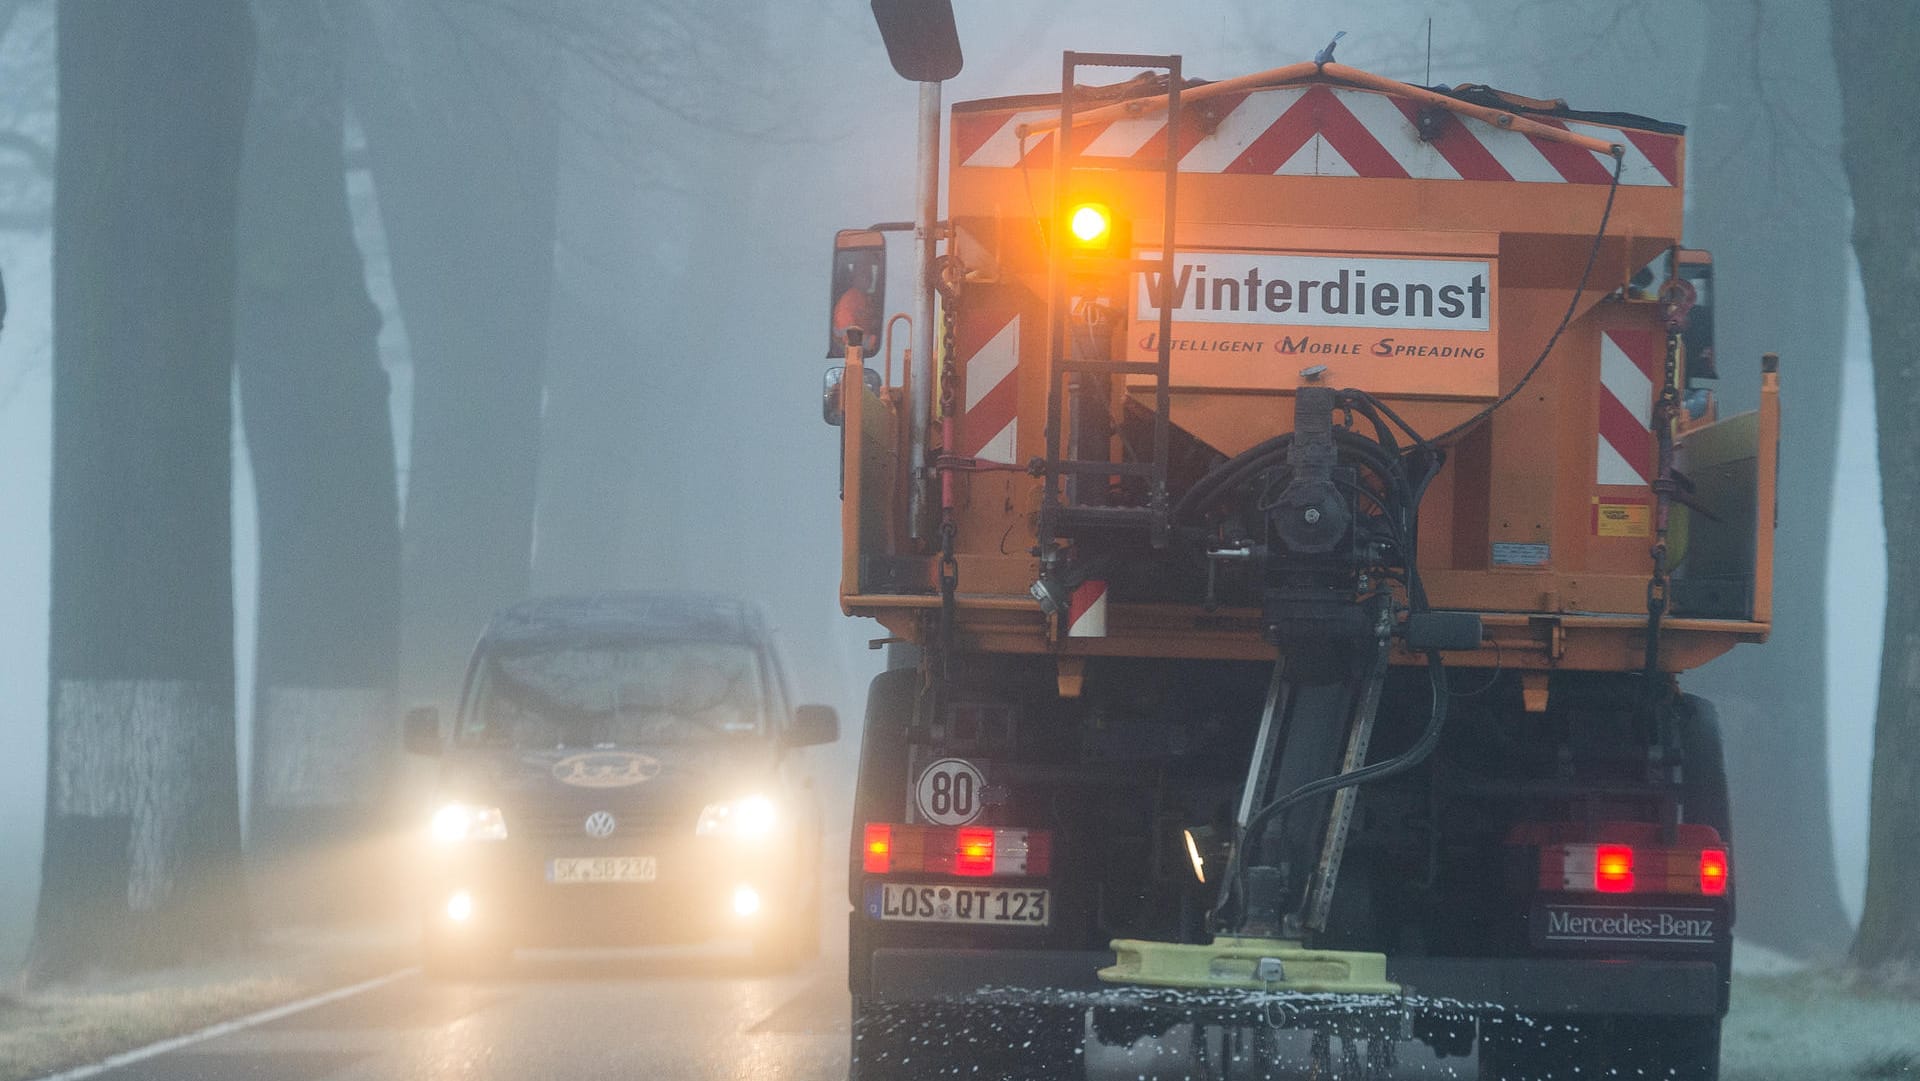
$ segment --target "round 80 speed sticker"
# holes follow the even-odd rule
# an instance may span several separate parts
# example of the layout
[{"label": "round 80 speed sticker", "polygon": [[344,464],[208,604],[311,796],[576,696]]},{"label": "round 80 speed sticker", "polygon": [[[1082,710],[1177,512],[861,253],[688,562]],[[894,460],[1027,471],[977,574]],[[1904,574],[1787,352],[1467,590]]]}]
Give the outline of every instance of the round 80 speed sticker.
[{"label": "round 80 speed sticker", "polygon": [[921,773],[915,788],[916,803],[920,815],[925,821],[944,826],[965,825],[975,820],[981,814],[984,779],[982,772],[970,762],[957,758],[942,758],[931,763]]}]

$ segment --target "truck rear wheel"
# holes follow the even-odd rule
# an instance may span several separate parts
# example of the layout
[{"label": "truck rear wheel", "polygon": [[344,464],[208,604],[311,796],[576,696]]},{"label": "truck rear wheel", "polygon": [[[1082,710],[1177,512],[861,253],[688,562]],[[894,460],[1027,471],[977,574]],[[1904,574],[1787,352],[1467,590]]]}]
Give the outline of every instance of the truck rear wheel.
[{"label": "truck rear wheel", "polygon": [[[1726,776],[1721,732],[1715,708],[1709,700],[1692,695],[1683,695],[1680,705],[1678,733],[1684,759],[1682,793],[1687,820],[1715,828],[1727,849],[1733,849],[1733,833],[1728,782]],[[1730,934],[1716,960],[1720,967],[1721,985],[1720,1007],[1723,1014],[1729,1004],[1732,955],[1732,940]],[[1730,922],[1737,917],[1737,881],[1729,880],[1726,897]]]},{"label": "truck rear wheel", "polygon": [[[864,823],[869,821],[898,822],[907,802],[906,770],[909,745],[907,731],[912,722],[916,698],[920,693],[923,677],[916,668],[899,668],[881,672],[871,682],[864,716],[849,853],[849,869],[855,881],[862,861],[861,850]],[[851,896],[851,882],[849,900],[857,906],[860,899]]]},{"label": "truck rear wheel", "polygon": [[[1721,1018],[1625,1015],[1608,1017],[1541,1017],[1483,1022],[1480,1032],[1480,1081],[1516,1081],[1535,1078],[1654,1077],[1686,1081],[1717,1081],[1719,1073]],[[1729,798],[1717,712],[1709,700],[1686,694],[1676,706],[1675,724],[1683,760],[1681,795],[1687,821],[1713,827],[1730,847],[1732,838]],[[1715,958],[1721,970],[1723,1010],[1731,960],[1729,947]]]}]

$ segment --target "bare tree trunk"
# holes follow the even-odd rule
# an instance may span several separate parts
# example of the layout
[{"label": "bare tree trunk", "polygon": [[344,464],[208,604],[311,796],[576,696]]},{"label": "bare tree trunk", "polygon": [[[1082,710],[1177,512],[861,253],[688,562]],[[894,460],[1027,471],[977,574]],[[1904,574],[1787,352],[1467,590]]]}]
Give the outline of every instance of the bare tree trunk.
[{"label": "bare tree trunk", "polygon": [[340,899],[349,876],[319,846],[346,846],[371,832],[387,798],[398,752],[394,735],[400,539],[388,383],[377,353],[379,316],[369,296],[346,196],[344,161],[343,15],[340,0],[252,0],[261,43],[241,181],[236,359],[259,512],[260,592],[253,728],[250,851],[274,883],[298,867],[332,879],[331,889],[276,889],[275,913],[314,916],[316,903]]},{"label": "bare tree trunk", "polygon": [[1907,0],[1833,0],[1834,46],[1844,106],[1845,162],[1854,202],[1853,242],[1863,282],[1871,332],[1882,497],[1887,538],[1888,588],[1875,741],[1868,878],[1863,919],[1851,955],[1859,966],[1905,966],[1910,978],[1920,960],[1920,304],[1920,138],[1905,104],[1920,47],[1920,12]]},{"label": "bare tree trunk", "polygon": [[[1715,253],[1717,347],[1723,408],[1748,409],[1756,402],[1758,358],[1764,350],[1781,353],[1785,404],[1772,638],[1763,648],[1742,647],[1685,682],[1689,690],[1715,700],[1724,729],[1740,891],[1739,932],[1743,938],[1801,957],[1839,957],[1853,931],[1839,896],[1833,849],[1827,757],[1826,572],[1844,335],[1846,192],[1837,162],[1838,107],[1825,9],[1784,0],[1711,0],[1696,116],[1689,138],[1690,242]],[[1773,75],[1782,70],[1796,73],[1790,90]]]},{"label": "bare tree trunk", "polygon": [[553,101],[557,56],[540,5],[506,6],[362,3],[353,77],[354,107],[367,132],[371,164],[389,239],[396,288],[412,352],[414,417],[403,534],[402,689],[410,697],[450,698],[457,689],[465,655],[488,615],[525,595],[530,582],[543,373],[547,353],[553,278],[557,124]]},{"label": "bare tree trunk", "polygon": [[243,125],[252,70],[252,27],[244,0],[160,4],[67,0],[58,7],[59,120],[54,295],[55,361],[48,785],[43,877],[30,975],[46,980],[92,967],[158,963],[231,945],[244,928],[234,742],[230,509],[235,207]]}]

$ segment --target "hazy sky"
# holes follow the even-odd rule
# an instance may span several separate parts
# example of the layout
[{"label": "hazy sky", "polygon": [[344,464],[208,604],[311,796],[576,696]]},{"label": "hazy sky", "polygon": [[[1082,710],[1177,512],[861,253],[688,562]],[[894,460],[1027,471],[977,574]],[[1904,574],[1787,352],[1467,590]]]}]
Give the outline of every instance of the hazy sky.
[{"label": "hazy sky", "polygon": [[[835,227],[909,216],[914,89],[886,72],[862,2],[840,0],[793,40],[849,66],[816,68],[828,99],[813,105],[851,118],[856,140],[769,148],[763,201],[750,225],[768,231],[760,272],[771,277],[754,357],[715,358],[774,380],[788,399],[780,416],[733,418],[742,428],[770,425],[799,460],[782,464],[817,517],[831,514],[833,435],[817,421],[818,360],[828,242]],[[1434,80],[1450,82],[1514,78],[1476,65],[1477,29],[1461,4],[1376,3],[1360,14],[1323,5],[1259,5],[1261,17],[1242,15],[1243,3],[1189,4],[1171,17],[1163,4],[1037,4],[982,0],[958,5],[969,67],[948,89],[947,100],[1046,90],[1058,82],[1059,49],[1183,52],[1190,74],[1217,78],[1308,58],[1338,30],[1348,30],[1339,58],[1398,78],[1424,79],[1427,13],[1436,15]],[[44,233],[0,232],[0,256],[12,309],[0,345],[0,716],[0,927],[0,972],[26,945],[37,878],[45,766],[49,407],[49,238]],[[1863,879],[1868,767],[1884,571],[1865,333],[1856,290],[1844,376],[1846,390],[1834,508],[1829,651],[1834,824],[1844,899],[1857,912]],[[818,577],[785,599],[775,618],[802,636],[831,625],[829,643],[804,642],[816,670],[801,675],[805,693],[832,698],[857,733],[858,691],[879,660],[860,646],[878,630],[833,618],[831,548],[816,551],[783,551],[782,561],[818,561]],[[43,104],[51,51],[45,46],[48,4],[31,6],[0,51],[0,125],[51,127]],[[236,514],[243,704],[251,667],[252,525],[242,468]],[[1622,81],[1621,100],[1575,104],[1645,111],[1681,120],[1692,83],[1659,85],[1650,75]],[[404,406],[406,373],[403,335],[391,322],[383,343]],[[710,446],[715,415],[695,411],[682,421],[689,446]],[[390,306],[390,291],[376,272],[375,298]],[[895,308],[911,302],[899,284],[890,292]],[[1518,91],[1552,93],[1528,80]],[[40,34],[37,53],[22,37]],[[363,241],[378,237],[364,221]],[[1789,431],[1792,376],[1787,381]]]}]

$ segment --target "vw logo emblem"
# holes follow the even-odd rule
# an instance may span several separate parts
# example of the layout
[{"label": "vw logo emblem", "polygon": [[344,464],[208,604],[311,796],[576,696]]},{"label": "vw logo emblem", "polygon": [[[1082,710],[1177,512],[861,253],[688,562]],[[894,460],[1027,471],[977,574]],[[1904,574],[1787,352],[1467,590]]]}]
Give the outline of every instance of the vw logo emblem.
[{"label": "vw logo emblem", "polygon": [[604,839],[610,836],[615,832],[617,825],[616,819],[611,813],[604,811],[597,811],[588,816],[584,823],[584,831],[588,836],[598,839]]}]

